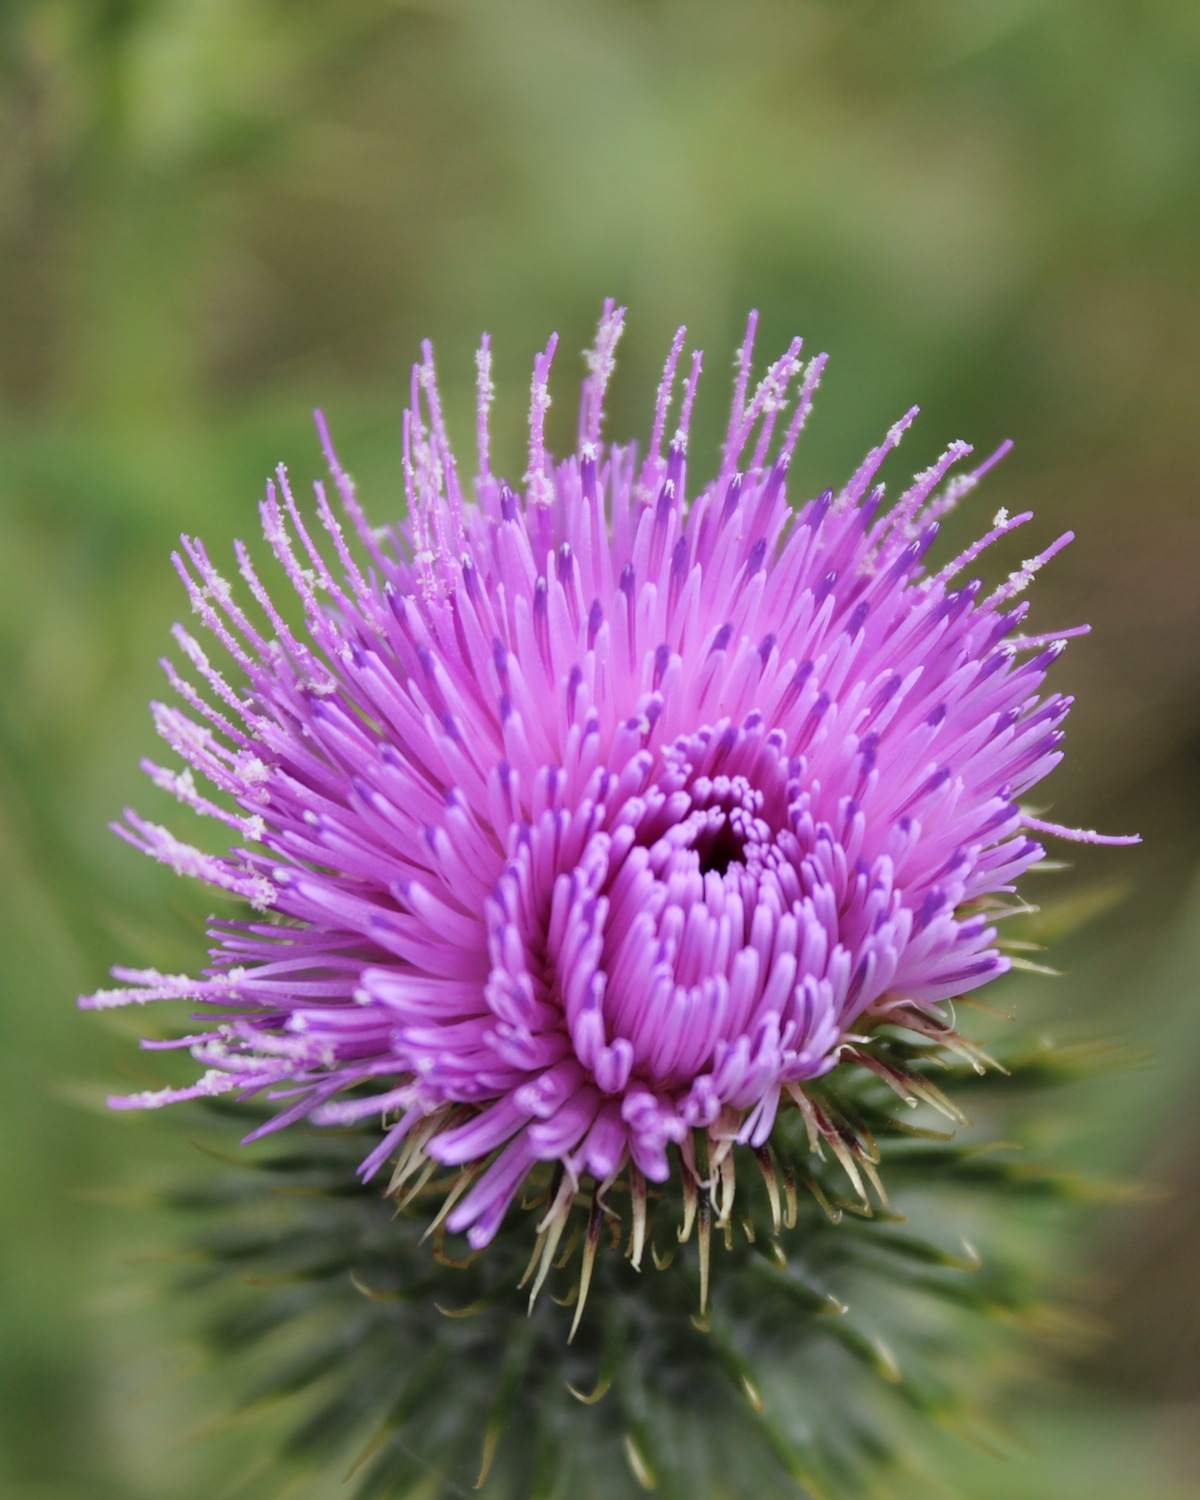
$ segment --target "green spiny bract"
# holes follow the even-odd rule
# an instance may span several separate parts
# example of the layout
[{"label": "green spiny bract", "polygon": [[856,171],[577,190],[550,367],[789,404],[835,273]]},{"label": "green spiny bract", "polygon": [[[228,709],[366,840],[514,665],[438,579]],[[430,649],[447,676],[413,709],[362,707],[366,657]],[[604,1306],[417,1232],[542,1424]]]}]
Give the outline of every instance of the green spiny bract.
[{"label": "green spiny bract", "polygon": [[[538,1230],[560,1185],[550,1165],[486,1253],[432,1228],[454,1176],[434,1175],[389,1197],[354,1180],[364,1134],[324,1132],[166,1197],[172,1209],[193,1211],[193,1263],[181,1286],[205,1308],[205,1340],[219,1356],[237,1355],[239,1407],[293,1397],[295,1412],[283,1464],[352,1472],[357,1500],[481,1493],[507,1499],[618,1496],[651,1487],[666,1498],[872,1494],[919,1443],[918,1416],[982,1435],[989,1427],[980,1407],[1011,1353],[1013,1326],[1052,1327],[1043,1279],[1019,1245],[993,1254],[986,1236],[1000,1199],[1077,1199],[1093,1191],[1078,1179],[1032,1166],[1015,1153],[954,1139],[927,1110],[914,1116],[881,1081],[867,1078],[849,1095],[817,1097],[856,1161],[877,1157],[892,1203],[857,1193],[833,1152],[814,1153],[799,1109],[784,1113],[767,1154],[737,1147],[736,1193],[730,1206],[720,1187],[650,1194],[641,1271],[634,1269],[629,1191],[614,1186],[603,1200],[583,1181],[538,1298],[528,1296],[545,1237]],[[1039,1047],[1006,1059],[1012,1087],[1040,1088],[1105,1062],[1104,1053]],[[889,1060],[919,1083],[968,1094],[989,1081],[898,1038],[888,1044]],[[588,1303],[579,1315],[580,1283],[592,1249]],[[251,1111],[221,1103],[210,1112],[244,1121]],[[984,1235],[982,1259],[961,1229]],[[917,1205],[916,1223],[904,1223],[901,1206]]]}]

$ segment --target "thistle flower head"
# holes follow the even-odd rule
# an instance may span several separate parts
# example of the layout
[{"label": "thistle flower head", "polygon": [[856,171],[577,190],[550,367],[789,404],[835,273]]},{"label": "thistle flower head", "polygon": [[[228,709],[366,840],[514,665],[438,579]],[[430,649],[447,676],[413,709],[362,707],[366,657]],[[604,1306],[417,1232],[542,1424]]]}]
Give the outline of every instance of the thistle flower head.
[{"label": "thistle flower head", "polygon": [[836,495],[789,496],[789,465],[823,365],[793,344],[752,389],[751,318],[715,479],[689,486],[688,433],[701,359],[677,382],[684,334],[672,345],[645,454],[602,437],[603,404],[624,313],[607,304],[583,386],[576,453],[557,461],[544,441],[554,340],[534,364],[527,469],[519,486],[492,472],[489,453],[490,354],[479,351],[478,477],[465,484],[446,432],[429,346],[416,368],[404,430],[406,521],[373,529],[318,422],[349,537],[322,485],[315,486],[321,543],[281,467],[261,507],[264,536],[304,611],[306,634],[296,634],[240,544],[244,602],[192,539],[175,560],[196,613],[235,670],[217,666],[191,633],[175,631],[191,674],[166,669],[183,707],[156,705],[157,728],[187,769],[147,768],[155,781],[234,831],[230,852],[214,857],[130,812],[119,832],[154,857],[252,904],[253,918],[215,921],[210,965],[200,979],[118,970],[123,987],[88,998],[95,1007],[176,996],[197,1001],[202,1029],[184,1040],[205,1071],[195,1085],[113,1101],[131,1107],[232,1091],[278,1101],[267,1128],[382,1118],[385,1128],[360,1168],[367,1179],[396,1157],[396,1180],[443,1166],[459,1170],[441,1221],[486,1245],[537,1163],[560,1164],[543,1225],[549,1255],[580,1183],[628,1186],[637,1260],[649,1182],[710,1183],[727,1215],[738,1145],[764,1152],[781,1109],[800,1110],[814,1144],[825,1138],[859,1187],[872,1165],[812,1094],[811,1084],[836,1069],[870,1069],[906,1097],[922,1085],[889,1063],[881,1026],[958,1046],[947,1003],[1005,970],[994,923],[1019,876],[1043,855],[1021,797],[1057,764],[1069,700],[1040,690],[1065,641],[1017,636],[1025,584],[1070,538],[1060,538],[989,592],[968,570],[982,549],[1030,519],[1001,513],[984,539],[936,572],[923,565],[941,519],[992,463],[948,479],[971,449],[956,443],[886,509],[876,475],[915,413],[900,420]]}]

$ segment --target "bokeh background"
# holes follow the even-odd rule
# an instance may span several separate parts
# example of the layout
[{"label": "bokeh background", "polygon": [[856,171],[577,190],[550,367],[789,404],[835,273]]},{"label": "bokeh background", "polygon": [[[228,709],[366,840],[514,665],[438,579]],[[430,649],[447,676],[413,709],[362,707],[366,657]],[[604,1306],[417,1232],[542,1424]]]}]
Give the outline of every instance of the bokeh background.
[{"label": "bokeh background", "polygon": [[677,322],[710,352],[695,459],[717,433],[729,362],[749,306],[761,308],[764,352],[798,331],[833,357],[794,479],[809,494],[837,481],[912,401],[924,414],[890,470],[893,485],[952,438],[1018,445],[945,545],[977,533],[998,506],[1036,508],[1041,545],[1069,525],[1079,539],[1036,584],[1037,629],[1093,622],[1058,672],[1080,701],[1051,816],[1146,836],[1136,851],[1074,851],[1059,887],[1095,918],[1054,950],[1066,978],[1008,980],[1002,1004],[1059,1035],[1116,1034],[1147,1055],[1115,1076],[1079,1087],[1042,1146],[1048,1160],[1158,1187],[1146,1201],[1065,1216],[1055,1241],[1055,1276],[1109,1331],[997,1411],[1025,1444],[1002,1463],[946,1438],[941,1469],[946,1496],[1163,1500],[1200,1493],[1200,1122],[1200,890],[1195,883],[1200,801],[1200,419],[1200,7],[1187,0],[34,0],[0,4],[0,1064],[0,1493],[12,1500],[212,1500],[226,1480],[225,1438],[195,1439],[186,1363],[129,1261],[155,1237],[138,1218],[136,1183],[188,1150],[177,1134],[94,1107],[101,1092],[141,1077],[129,1029],[73,1010],[113,960],[180,969],[196,964],[207,898],[140,859],[105,831],[125,803],[165,811],[136,771],[154,741],[145,702],[161,690],[156,660],[183,605],[167,557],[179,530],[201,531],[217,556],[256,529],[255,500],[279,458],[303,484],[320,471],[310,409],[322,405],[370,508],[385,517],[400,507],[399,419],[420,337],[435,339],[453,426],[467,433],[474,345],[485,327],[496,341],[501,455],[517,470],[530,360],[553,328],[562,333],[555,431],[569,442],[577,361],[606,293],[632,310],[609,430],[643,435],[658,368]]}]

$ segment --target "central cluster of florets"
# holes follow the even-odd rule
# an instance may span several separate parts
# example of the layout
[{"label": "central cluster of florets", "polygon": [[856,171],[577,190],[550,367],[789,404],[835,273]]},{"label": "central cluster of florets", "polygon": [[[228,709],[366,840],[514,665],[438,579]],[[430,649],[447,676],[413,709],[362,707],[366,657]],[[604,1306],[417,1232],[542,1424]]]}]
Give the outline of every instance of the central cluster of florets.
[{"label": "central cluster of florets", "polygon": [[[943,515],[984,471],[943,483],[966,446],[954,446],[884,513],[874,475],[908,423],[898,424],[842,489],[794,508],[786,496],[787,470],[823,361],[802,365],[797,342],[750,393],[748,335],[718,476],[688,502],[685,450],[700,361],[694,361],[675,438],[665,441],[681,333],[660,391],[648,456],[600,443],[601,407],[623,314],[608,307],[584,388],[578,454],[557,463],[543,445],[551,349],[535,363],[529,465],[523,496],[491,472],[486,425],[491,389],[486,342],[480,360],[479,473],[470,501],[459,484],[427,348],[405,425],[409,517],[403,528],[372,530],[327,443],[331,471],[369,562],[364,572],[319,486],[316,506],[340,560],[336,574],[312,539],[282,471],[262,510],[267,539],[306,609],[311,645],[285,624],[243,548],[238,558],[267,630],[244,612],[197,542],[179,565],[195,607],[247,680],[235,689],[186,632],[177,636],[208,692],[171,673],[191,712],[157,708],[164,738],[237,806],[208,801],[185,775],[150,768],[159,783],[257,843],[218,860],[130,814],[126,835],[159,858],[250,900],[270,916],[216,925],[212,967],[201,981],[140,973],[93,1004],[189,995],[212,1020],[184,1041],[209,1071],[191,1088],[135,1097],[136,1105],[235,1089],[287,1100],[269,1129],[306,1115],[323,1124],[381,1115],[388,1129],[363,1166],[369,1175],[403,1147],[404,1163],[462,1167],[447,1225],[485,1244],[537,1162],[560,1162],[566,1200],[586,1173],[602,1187],[627,1171],[634,1194],[669,1176],[672,1145],[694,1172],[693,1131],[707,1134],[710,1162],[768,1139],[782,1100],[810,1112],[804,1086],[848,1057],[874,1067],[868,1033],[884,1020],[939,1039],[948,1033],[942,1003],[1001,972],[991,908],[1041,852],[1017,798],[1056,764],[1067,700],[1036,696],[1061,643],[1011,635],[1024,609],[1013,598],[1064,538],[990,594],[958,577],[986,545],[1029,518],[999,516],[987,538],[931,576],[921,565]],[[797,377],[796,411],[778,446],[774,426]]]},{"label": "central cluster of florets", "polygon": [[[654,1181],[669,1175],[665,1148],[696,1127],[760,1144],[769,1134],[782,1087],[828,1071],[841,1038],[840,1023],[877,996],[876,984],[866,984],[868,957],[850,985],[846,953],[839,936],[839,900],[830,885],[821,839],[833,847],[829,830],[817,834],[803,786],[804,761],[784,759],[782,731],[767,732],[758,714],[741,725],[721,724],[671,745],[659,758],[635,751],[619,772],[607,768],[595,771],[569,811],[552,803],[538,819],[513,831],[514,852],[486,906],[490,967],[479,1044],[493,1049],[495,1066],[528,1073],[529,1082],[514,1087],[510,1107],[533,1120],[523,1133],[532,1155],[566,1159],[574,1172],[610,1178],[630,1157]],[[417,1001],[410,1026],[401,1023],[396,1036],[411,1069],[426,1084],[456,1097],[472,1085],[445,1056],[444,1037],[420,1025]],[[443,1160],[467,1160],[479,1154],[481,1120],[463,1125],[461,1135],[440,1138],[432,1147]],[[366,994],[387,999],[408,1022],[405,1000],[393,994],[386,971],[366,975]],[[513,1116],[496,1115],[496,1133],[506,1132]]]}]

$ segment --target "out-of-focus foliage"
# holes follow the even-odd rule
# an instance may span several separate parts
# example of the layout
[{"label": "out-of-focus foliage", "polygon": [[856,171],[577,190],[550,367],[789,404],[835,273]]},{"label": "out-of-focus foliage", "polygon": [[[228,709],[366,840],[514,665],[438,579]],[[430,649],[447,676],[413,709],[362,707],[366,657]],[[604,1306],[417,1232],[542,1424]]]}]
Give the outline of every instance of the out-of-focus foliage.
[{"label": "out-of-focus foliage", "polygon": [[[124,801],[164,812],[135,769],[154,740],[145,707],[181,596],[165,558],[179,530],[202,531],[217,555],[255,528],[254,499],[281,456],[301,482],[319,467],[307,410],[322,404],[371,508],[399,508],[399,416],[418,339],[432,335],[461,429],[480,329],[496,338],[501,454],[516,469],[530,355],[553,327],[581,349],[606,292],[632,310],[611,429],[631,433],[676,322],[688,321],[710,358],[695,461],[725,399],[720,377],[749,305],[761,307],[766,347],[798,331],[834,356],[794,481],[808,492],[835,481],[914,399],[925,409],[892,480],[952,437],[1019,443],[977,504],[1035,506],[1041,537],[1072,525],[1080,540],[1038,580],[1036,617],[1045,630],[1090,618],[1097,634],[1072,646],[1059,679],[1081,697],[1053,815],[1147,835],[1136,852],[1089,852],[1053,891],[1072,900],[1124,881],[1124,899],[1054,948],[1066,980],[1014,979],[1003,1003],[1067,1033],[1114,1029],[1153,1054],[1141,1069],[1079,1086],[1069,1128],[1036,1144],[1061,1163],[1151,1175],[1169,1189],[1163,1202],[1063,1222],[1060,1271],[1117,1335],[1011,1412],[1032,1453],[1002,1466],[946,1450],[946,1494],[1171,1498],[1195,1493],[1200,1457],[1185,1416],[1200,1395],[1197,1126],[1188,1109],[1200,1071],[1195,899],[1189,896],[1200,811],[1199,467],[1200,10],[1182,0],[576,0],[396,0],[8,0],[0,9],[0,845],[5,996],[0,1022],[0,1492],[25,1500],[209,1500],[244,1438],[185,1442],[199,1424],[181,1346],[168,1343],[152,1298],[113,1303],[114,1265],[155,1241],[148,1225],[94,1198],[179,1158],[178,1136],[88,1110],[92,1080],[130,1070],[129,1037],[73,1013],[71,996],[98,983],[112,958],[178,969],[194,964],[208,898],[151,869],[104,831]],[[551,415],[565,441],[574,419],[561,401]],[[977,511],[944,544],[980,529]]]}]

